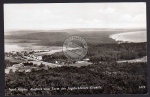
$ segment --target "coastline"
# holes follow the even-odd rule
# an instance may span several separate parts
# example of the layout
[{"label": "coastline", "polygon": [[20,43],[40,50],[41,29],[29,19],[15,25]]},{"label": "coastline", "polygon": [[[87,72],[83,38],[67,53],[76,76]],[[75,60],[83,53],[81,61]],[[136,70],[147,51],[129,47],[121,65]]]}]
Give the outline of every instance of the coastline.
[{"label": "coastline", "polygon": [[146,31],[137,31],[135,32],[127,32],[115,34],[110,35],[109,38],[116,40],[114,41],[128,42],[132,42],[136,43],[141,42],[146,42],[147,40],[147,39],[146,35],[147,37],[146,33],[147,35]]},{"label": "coastline", "polygon": [[[147,35],[146,31],[137,31],[135,32],[127,32],[115,34],[110,35],[109,38],[111,38],[115,40],[115,41],[122,42],[126,42],[130,43],[131,42],[136,43],[143,42],[147,42],[147,38],[146,35],[147,37],[146,33]],[[130,63],[143,62],[147,62],[147,56],[144,56],[144,57],[136,59],[128,60],[122,60],[116,62],[121,63],[127,62]]]}]

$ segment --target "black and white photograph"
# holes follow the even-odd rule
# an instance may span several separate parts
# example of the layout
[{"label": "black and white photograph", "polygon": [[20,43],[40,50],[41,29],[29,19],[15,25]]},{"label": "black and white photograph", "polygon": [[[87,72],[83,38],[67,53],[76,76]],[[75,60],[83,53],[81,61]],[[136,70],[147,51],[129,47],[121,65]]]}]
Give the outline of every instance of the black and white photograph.
[{"label": "black and white photograph", "polygon": [[95,3],[89,2],[91,3],[19,3],[7,3],[3,4],[4,18],[4,46],[5,78],[5,96],[39,96],[62,95],[72,95],[115,94],[148,94],[147,79],[148,75],[147,68],[147,27],[146,6],[146,2],[99,2]]}]

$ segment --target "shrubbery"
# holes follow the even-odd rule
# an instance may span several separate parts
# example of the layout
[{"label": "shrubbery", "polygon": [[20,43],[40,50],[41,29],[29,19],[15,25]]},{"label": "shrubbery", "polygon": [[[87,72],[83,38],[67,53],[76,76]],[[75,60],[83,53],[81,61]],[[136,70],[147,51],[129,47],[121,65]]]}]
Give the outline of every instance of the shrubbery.
[{"label": "shrubbery", "polygon": [[[13,73],[6,75],[5,80],[5,89],[6,95],[54,95],[79,94],[111,94],[121,93],[130,94],[134,94],[147,93],[147,88],[143,89],[139,89],[139,86],[147,86],[146,75],[147,77],[146,68],[147,68],[146,63],[119,63],[113,62],[107,63],[109,62],[105,62],[98,64],[94,65],[79,67],[81,68],[75,67],[68,67],[50,68],[47,70],[32,71],[29,73],[19,72]],[[15,88],[20,87],[29,89],[32,88],[58,87],[59,88],[64,87],[68,87],[68,86],[72,87],[87,86],[101,86],[102,88],[103,89],[93,90],[88,90],[62,91],[40,91],[16,92],[12,92],[8,91],[8,88]]]}]

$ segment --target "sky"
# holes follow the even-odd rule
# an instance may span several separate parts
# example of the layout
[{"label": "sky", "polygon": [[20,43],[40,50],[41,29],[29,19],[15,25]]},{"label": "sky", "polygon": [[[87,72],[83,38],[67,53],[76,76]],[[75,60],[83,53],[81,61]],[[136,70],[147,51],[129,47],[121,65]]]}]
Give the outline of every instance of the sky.
[{"label": "sky", "polygon": [[33,4],[35,3],[29,4],[31,3],[25,4],[4,4],[4,29],[5,31],[12,30],[47,30],[62,29],[83,28],[146,28],[146,3],[142,2],[134,3],[136,2],[132,3],[50,3],[39,3]]}]

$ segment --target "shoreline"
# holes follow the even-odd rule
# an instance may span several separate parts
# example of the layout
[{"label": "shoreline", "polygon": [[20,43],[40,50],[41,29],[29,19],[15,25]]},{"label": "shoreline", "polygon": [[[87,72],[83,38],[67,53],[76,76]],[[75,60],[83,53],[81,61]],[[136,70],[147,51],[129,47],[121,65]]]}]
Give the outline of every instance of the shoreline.
[{"label": "shoreline", "polygon": [[141,42],[146,42],[147,40],[147,39],[146,35],[147,37],[146,33],[147,35],[146,31],[137,31],[135,32],[126,32],[114,34],[110,35],[109,38],[114,39],[114,40],[120,42],[118,41],[123,42],[132,42],[136,43]]}]

